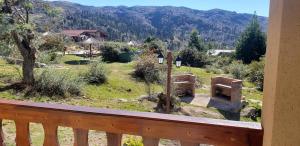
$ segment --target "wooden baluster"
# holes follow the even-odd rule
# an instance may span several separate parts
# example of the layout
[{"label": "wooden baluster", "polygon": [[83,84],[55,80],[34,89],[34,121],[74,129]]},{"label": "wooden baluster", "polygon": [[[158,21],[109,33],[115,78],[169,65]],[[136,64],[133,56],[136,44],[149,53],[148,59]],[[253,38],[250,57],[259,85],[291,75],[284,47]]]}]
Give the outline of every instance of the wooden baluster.
[{"label": "wooden baluster", "polygon": [[45,135],[45,137],[43,146],[59,146],[58,138],[57,133],[57,128],[59,127],[50,123],[46,123],[48,124],[43,124],[44,131]]},{"label": "wooden baluster", "polygon": [[80,129],[73,129],[74,133],[74,146],[86,146],[90,145],[88,143],[88,135],[89,131],[88,130]]},{"label": "wooden baluster", "polygon": [[29,146],[31,145],[30,138],[29,126],[29,122],[24,121],[20,120],[16,120],[15,122],[16,128],[16,146]]},{"label": "wooden baluster", "polygon": [[0,146],[5,146],[4,139],[4,137],[2,127],[2,119],[0,119]]},{"label": "wooden baluster", "polygon": [[143,142],[144,146],[158,146],[159,144],[159,139],[157,138],[143,137]]},{"label": "wooden baluster", "polygon": [[190,142],[184,141],[179,142],[181,143],[181,146],[199,146],[201,144],[197,143]]},{"label": "wooden baluster", "polygon": [[107,137],[107,146],[121,146],[122,138],[122,134],[108,133],[106,133]]}]

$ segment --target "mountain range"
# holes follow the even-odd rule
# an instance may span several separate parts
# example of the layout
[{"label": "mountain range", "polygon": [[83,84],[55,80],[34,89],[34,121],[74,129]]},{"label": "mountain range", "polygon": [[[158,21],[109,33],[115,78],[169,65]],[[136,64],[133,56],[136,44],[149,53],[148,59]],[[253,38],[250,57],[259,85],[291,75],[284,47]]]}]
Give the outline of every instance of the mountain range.
[{"label": "mountain range", "polygon": [[[101,30],[107,34],[109,40],[118,41],[128,41],[133,40],[138,41],[142,41],[151,36],[156,37],[162,40],[171,40],[178,43],[187,42],[190,34],[193,29],[198,30],[205,41],[214,43],[221,47],[233,47],[236,41],[242,32],[252,20],[253,14],[245,14],[218,9],[206,10],[208,11],[201,10],[197,10],[184,7],[162,6],[136,6],[132,7],[120,6],[115,7],[109,6],[102,7],[86,6],[74,3],[63,1],[51,1],[53,2],[48,2],[51,6],[62,9],[63,20],[61,24],[57,25],[57,30],[68,29],[97,29]],[[261,28],[264,32],[267,30],[268,18],[266,17],[258,16],[258,18]]]}]

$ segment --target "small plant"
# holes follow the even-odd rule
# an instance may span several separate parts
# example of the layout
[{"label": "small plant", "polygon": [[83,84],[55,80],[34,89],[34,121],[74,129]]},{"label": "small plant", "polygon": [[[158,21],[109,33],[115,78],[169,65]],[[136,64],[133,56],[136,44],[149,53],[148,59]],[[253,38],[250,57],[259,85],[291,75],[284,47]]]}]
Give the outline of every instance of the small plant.
[{"label": "small plant", "polygon": [[264,68],[265,66],[264,59],[260,59],[262,60],[258,62],[256,61],[252,62],[249,66],[249,81],[253,83],[257,86],[258,89],[262,91],[263,90],[264,78]]},{"label": "small plant", "polygon": [[206,72],[216,74],[221,74],[222,73],[222,69],[219,68],[213,65],[207,65],[206,67],[205,65],[206,71]]},{"label": "small plant", "polygon": [[[165,111],[166,107],[166,105],[167,101],[166,103],[167,98],[166,94],[162,93],[161,93],[157,95],[158,99],[158,103],[156,108],[158,111],[161,110]],[[179,98],[175,96],[171,96],[171,102],[170,100],[171,104],[170,105],[171,111],[177,111],[180,107],[180,103],[181,103]]]},{"label": "small plant", "polygon": [[140,139],[138,139],[132,136],[131,136],[127,138],[124,143],[124,146],[144,146],[142,140]]},{"label": "small plant", "polygon": [[107,80],[107,70],[104,63],[102,61],[99,61],[92,63],[89,68],[87,72],[84,74],[84,78],[88,83],[95,84],[101,84],[106,82]]},{"label": "small plant", "polygon": [[148,53],[143,55],[138,59],[137,65],[136,63],[135,67],[134,76],[143,80],[147,83],[153,83],[157,82],[157,83],[161,82],[162,79],[161,76],[162,67],[159,65],[157,60],[155,54],[151,53]]},{"label": "small plant", "polygon": [[205,78],[197,76],[196,81],[196,87],[198,88],[202,88],[205,84]]},{"label": "small plant", "polygon": [[36,75],[36,79],[33,91],[42,95],[51,96],[49,97],[55,96],[59,96],[66,97],[69,95],[80,95],[83,84],[82,80],[81,79],[66,72],[58,72],[52,69],[46,69],[41,72],[41,73]]},{"label": "small plant", "polygon": [[246,78],[249,72],[248,73],[248,68],[246,64],[245,66],[242,62],[238,61],[233,61],[231,65],[229,67],[229,72],[234,78],[243,80],[244,79]]}]

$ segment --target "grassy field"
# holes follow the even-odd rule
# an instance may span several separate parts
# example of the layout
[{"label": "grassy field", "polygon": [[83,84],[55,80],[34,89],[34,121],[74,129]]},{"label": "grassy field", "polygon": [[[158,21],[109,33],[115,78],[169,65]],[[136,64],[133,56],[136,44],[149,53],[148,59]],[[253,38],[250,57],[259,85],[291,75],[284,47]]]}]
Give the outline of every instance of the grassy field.
[{"label": "grassy field", "polygon": [[[133,71],[134,63],[114,63],[106,64],[106,66],[109,71],[107,83],[99,86],[97,85],[85,85],[83,89],[83,96],[65,98],[45,97],[41,96],[35,97],[26,97],[21,93],[17,93],[13,90],[3,90],[2,88],[11,83],[20,80],[21,76],[21,69],[19,66],[7,64],[5,61],[0,59],[0,88],[2,89],[0,92],[0,97],[7,99],[27,100],[27,101],[59,103],[64,104],[90,106],[95,107],[137,111],[145,111],[154,112],[153,104],[146,102],[140,103],[137,99],[143,95],[147,95],[145,83],[135,79],[130,75]],[[209,94],[210,77],[218,76],[217,74],[207,73],[205,69],[186,67],[182,67],[180,68],[174,68],[174,74],[185,73],[193,73],[203,84],[203,88],[199,88],[195,91],[200,94]],[[56,70],[61,71],[67,71],[73,74],[79,74],[87,70],[88,66],[81,61],[83,58],[75,56],[67,55],[61,59],[61,63],[55,67]],[[40,124],[31,124],[30,126],[32,142],[34,146],[42,145],[43,139],[43,130]],[[254,89],[254,85],[248,82],[244,82],[245,89],[243,89],[243,95],[247,100],[251,99],[258,100],[262,100],[262,93]],[[15,144],[13,140],[15,128],[12,121],[4,121],[4,130],[7,140],[6,142],[8,146]],[[72,142],[72,130],[69,128],[59,128],[59,135],[61,145],[69,146]],[[90,131],[91,142],[90,140],[91,145],[99,145],[99,140],[105,143],[105,139],[102,139],[104,134],[103,132]],[[151,85],[155,93],[164,91],[162,85]],[[240,120],[249,121],[249,119],[243,118]],[[249,104],[252,106],[258,106],[255,104]],[[38,72],[40,69],[36,69]]]},{"label": "grassy field", "polygon": [[[0,92],[0,97],[9,99],[32,100],[38,102],[55,102],[67,104],[77,105],[81,105],[116,109],[140,111],[152,111],[152,109],[140,104],[136,104],[137,98],[143,95],[147,95],[146,89],[147,87],[144,82],[139,81],[135,79],[131,76],[134,66],[134,62],[129,63],[114,63],[106,64],[106,68],[109,70],[108,79],[107,83],[99,86],[86,84],[83,89],[84,96],[68,98],[60,99],[62,98],[38,97],[25,97],[20,93],[16,93],[12,90],[8,90]],[[218,76],[217,74],[207,73],[205,69],[188,67],[175,68],[174,66],[173,72],[174,74],[187,73],[192,73],[197,76],[197,79],[203,84],[203,88],[197,88],[196,91],[199,94],[209,94],[209,89],[210,81],[211,77]],[[73,74],[80,74],[88,69],[88,65],[82,63],[83,58],[78,56],[66,55],[61,59],[61,63],[54,68],[58,71],[65,71],[69,72]],[[15,81],[20,80],[21,76],[21,69],[19,66],[7,64],[4,60],[0,60],[0,88]],[[243,95],[246,99],[250,99],[261,100],[262,96],[262,93],[254,89],[254,85],[250,83],[245,81],[244,84]],[[163,85],[152,85],[153,92],[157,93],[163,91]],[[131,102],[119,102],[118,103],[119,99],[125,99]]]}]

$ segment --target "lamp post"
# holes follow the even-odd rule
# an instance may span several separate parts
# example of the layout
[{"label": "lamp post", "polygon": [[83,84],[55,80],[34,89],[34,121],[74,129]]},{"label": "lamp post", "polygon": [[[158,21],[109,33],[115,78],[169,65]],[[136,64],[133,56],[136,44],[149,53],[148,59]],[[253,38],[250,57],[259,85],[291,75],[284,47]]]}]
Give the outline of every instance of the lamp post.
[{"label": "lamp post", "polygon": [[[170,113],[171,99],[171,76],[172,70],[173,58],[172,53],[173,52],[169,51],[167,53],[167,77],[166,92],[167,92],[166,97],[166,113]],[[163,64],[164,60],[164,57],[161,53],[158,57],[158,60],[159,64]],[[176,67],[180,67],[181,65],[181,59],[178,57],[177,56],[176,63]]]}]

